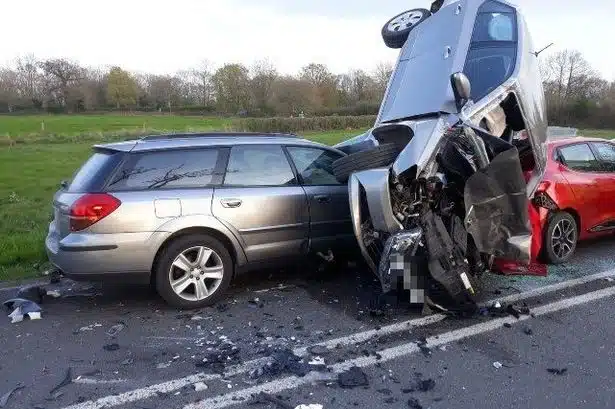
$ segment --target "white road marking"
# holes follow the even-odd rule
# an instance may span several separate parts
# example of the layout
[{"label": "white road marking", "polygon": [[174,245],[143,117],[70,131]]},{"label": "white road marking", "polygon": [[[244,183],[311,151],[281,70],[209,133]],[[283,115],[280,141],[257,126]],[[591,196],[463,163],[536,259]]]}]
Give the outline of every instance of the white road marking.
[{"label": "white road marking", "polygon": [[[148,398],[159,392],[166,393],[175,391],[198,381],[219,379],[223,376],[202,373],[196,374],[123,393],[85,402],[64,408],[65,409],[101,409],[114,407]],[[436,314],[429,316],[384,326],[379,330],[370,330],[314,344],[333,348],[337,345],[353,345],[368,340],[375,335],[385,335],[407,331],[417,327],[429,325],[443,320],[447,316],[443,314]],[[546,286],[519,294],[515,294],[487,301],[482,305],[491,305],[494,301],[507,302],[513,302],[545,294],[589,282],[594,281],[615,275],[615,269],[605,272]],[[224,376],[230,377],[250,372],[268,362],[268,358],[258,358],[235,366],[229,367]],[[294,353],[300,356],[306,355],[308,347],[294,349]],[[156,337],[160,339],[186,340],[191,341],[199,337],[190,338],[173,337]]]},{"label": "white road marking", "polygon": [[615,277],[615,269],[599,273],[557,283],[537,288],[520,293],[502,297],[480,304],[483,305],[489,305],[496,301],[503,303],[512,303],[517,301],[534,297],[579,285],[611,277]]},{"label": "white road marking", "polygon": [[107,384],[114,384],[123,383],[127,381],[126,379],[112,379],[108,380],[83,377],[80,376],[72,380],[73,383],[88,384],[94,385]]},{"label": "white road marking", "polygon": [[215,379],[219,379],[220,375],[195,374],[183,378],[162,383],[139,389],[105,397],[93,401],[89,401],[73,405],[64,409],[99,409],[117,406],[150,398],[155,396],[159,393],[168,393],[173,392],[190,384],[198,382],[209,381]]},{"label": "white road marking", "polygon": [[[238,399],[248,400],[255,394],[262,392],[277,393],[290,389],[296,388],[314,381],[318,375],[314,374],[301,378],[293,376],[273,381],[234,392],[217,396],[186,405],[183,409],[220,409],[239,404]],[[470,337],[498,329],[505,323],[513,324],[527,320],[531,316],[521,316],[518,320],[513,317],[503,317],[446,333],[433,337],[428,338],[426,346],[432,349],[444,345]],[[381,359],[371,356],[346,361],[332,366],[332,372],[336,374],[344,371],[353,366],[364,367],[372,366],[376,364],[411,355],[421,351],[415,342],[405,344],[379,351]],[[536,316],[541,316],[615,295],[615,286],[534,308],[532,312]]]}]

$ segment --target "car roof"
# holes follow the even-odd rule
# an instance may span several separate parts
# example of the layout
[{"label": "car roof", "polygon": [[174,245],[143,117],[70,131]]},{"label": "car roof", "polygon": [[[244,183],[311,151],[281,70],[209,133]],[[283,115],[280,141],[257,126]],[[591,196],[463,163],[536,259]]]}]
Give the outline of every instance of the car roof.
[{"label": "car roof", "polygon": [[576,136],[567,136],[563,137],[549,137],[548,144],[553,147],[558,147],[575,143],[590,142],[611,142],[613,141],[603,138],[590,137]]},{"label": "car roof", "polygon": [[241,145],[250,145],[277,144],[307,146],[315,146],[325,148],[331,150],[337,150],[326,145],[299,137],[293,134],[255,133],[242,132],[230,133],[222,133],[167,134],[147,136],[142,139],[95,145],[95,148],[126,152],[139,152],[172,149],[218,146]]}]

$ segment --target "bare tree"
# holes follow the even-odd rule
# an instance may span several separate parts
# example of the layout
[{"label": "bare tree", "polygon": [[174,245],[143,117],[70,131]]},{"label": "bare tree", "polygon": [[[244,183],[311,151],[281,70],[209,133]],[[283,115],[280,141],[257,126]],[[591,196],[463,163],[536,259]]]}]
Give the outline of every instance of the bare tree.
[{"label": "bare tree", "polygon": [[16,59],[16,70],[18,77],[19,92],[22,97],[30,101],[32,105],[40,107],[42,103],[42,74],[40,69],[39,62],[33,55],[27,55]]},{"label": "bare tree", "polygon": [[250,90],[255,107],[262,112],[269,113],[272,94],[273,85],[278,76],[277,68],[268,60],[264,59],[256,62],[251,68]]},{"label": "bare tree", "polygon": [[376,67],[373,73],[373,77],[376,85],[376,92],[382,97],[384,94],[390,78],[392,74],[394,69],[393,65],[389,62],[380,62]]},{"label": "bare tree", "polygon": [[207,60],[203,60],[199,66],[190,70],[190,80],[195,86],[200,96],[200,103],[204,106],[208,106],[212,104],[214,100],[214,89],[212,68],[212,64]]},{"label": "bare tree", "polygon": [[13,112],[14,107],[20,102],[18,82],[18,76],[16,72],[10,69],[6,68],[4,69],[0,69],[0,110],[4,110],[9,112]]},{"label": "bare tree", "polygon": [[40,66],[45,75],[48,93],[57,100],[60,106],[67,107],[69,99],[71,88],[77,85],[84,77],[84,69],[75,62],[61,58],[59,59],[49,59],[41,62]]}]

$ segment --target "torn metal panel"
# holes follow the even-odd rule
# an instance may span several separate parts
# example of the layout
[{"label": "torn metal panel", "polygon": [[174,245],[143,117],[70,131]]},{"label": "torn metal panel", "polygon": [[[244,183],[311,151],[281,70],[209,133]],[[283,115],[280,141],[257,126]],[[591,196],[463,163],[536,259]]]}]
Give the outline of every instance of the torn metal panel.
[{"label": "torn metal panel", "polygon": [[526,185],[521,168],[516,147],[497,155],[486,168],[479,170],[467,180],[464,195],[466,211],[465,225],[468,231],[472,236],[479,251],[498,257],[521,261],[526,263],[530,262],[531,229],[528,210],[528,200],[526,194]]},{"label": "torn metal panel", "polygon": [[[404,289],[412,291],[424,288],[417,281],[421,275],[417,270],[417,265],[411,261],[415,255],[423,237],[423,232],[421,228],[416,228],[411,230],[402,232],[391,236],[386,242],[385,247],[380,262],[378,270],[378,274],[384,293],[391,291],[398,282],[403,279],[404,285]],[[411,298],[418,298],[417,293]]]}]

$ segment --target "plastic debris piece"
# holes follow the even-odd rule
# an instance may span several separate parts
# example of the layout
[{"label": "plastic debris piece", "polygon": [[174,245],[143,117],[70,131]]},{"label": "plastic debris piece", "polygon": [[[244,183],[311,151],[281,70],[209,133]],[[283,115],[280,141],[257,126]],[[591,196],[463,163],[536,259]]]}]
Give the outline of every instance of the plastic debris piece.
[{"label": "plastic debris piece", "polygon": [[201,316],[197,315],[195,315],[190,318],[193,321],[197,321],[204,320],[205,318]]},{"label": "plastic debris piece", "polygon": [[355,366],[342,373],[338,374],[338,383],[340,387],[346,389],[358,387],[363,386],[368,386],[369,384],[366,374],[358,367]]},{"label": "plastic debris piece", "polygon": [[282,409],[295,409],[295,406],[289,404],[285,401],[264,392],[260,392],[260,393],[254,396],[253,404],[261,404],[272,403],[276,405]]},{"label": "plastic debris piece", "polygon": [[43,302],[43,296],[47,293],[44,289],[37,285],[29,285],[27,286],[21,287],[17,294],[17,298],[29,300],[39,304]]},{"label": "plastic debris piece", "polygon": [[493,363],[493,366],[497,369],[499,369],[503,367],[502,363],[501,363],[497,361]]},{"label": "plastic debris piece", "polygon": [[119,344],[115,343],[111,343],[103,346],[103,349],[107,351],[115,351],[119,349],[120,348]]},{"label": "plastic debris piece", "polygon": [[118,322],[118,323],[109,328],[109,329],[106,333],[109,337],[113,338],[117,336],[126,326],[124,322]]},{"label": "plastic debris piece", "polygon": [[164,369],[170,367],[171,363],[169,362],[165,362],[167,363],[158,363],[157,365],[157,369]]},{"label": "plastic debris piece", "polygon": [[22,385],[17,385],[17,386],[10,390],[6,393],[0,397],[0,408],[2,408],[6,406],[12,394],[21,389],[25,387]]},{"label": "plastic debris piece", "polygon": [[197,382],[193,384],[193,385],[196,392],[200,392],[208,389],[208,386],[203,382]]},{"label": "plastic debris piece", "polygon": [[555,375],[561,376],[566,374],[568,370],[567,368],[560,368],[562,369],[554,368],[550,368],[546,370],[548,371],[548,372]]},{"label": "plastic debris piece", "polygon": [[134,363],[134,359],[132,358],[129,358],[125,359],[125,360],[121,362],[121,365],[125,366],[132,365]]},{"label": "plastic debris piece", "polygon": [[47,290],[46,293],[47,296],[49,296],[53,298],[57,298],[61,297],[61,295],[60,291],[56,290]]},{"label": "plastic debris piece", "polygon": [[323,409],[323,405],[319,404],[303,404],[296,406],[295,409]]},{"label": "plastic debris piece", "polygon": [[41,319],[40,313],[42,310],[40,306],[33,301],[21,298],[15,298],[6,301],[3,303],[5,307],[13,311],[7,316],[11,319],[11,323],[15,323],[23,321],[25,315],[32,319]]},{"label": "plastic debris piece", "polygon": [[69,367],[66,372],[65,376],[61,382],[52,389],[49,393],[49,395],[53,395],[52,396],[62,388],[72,383],[72,368]]},{"label": "plastic debris piece", "polygon": [[408,401],[408,408],[413,409],[423,409],[423,407],[420,403],[416,398],[410,398]]},{"label": "plastic debris piece", "polygon": [[500,302],[496,302],[493,304],[493,308],[499,309],[500,307],[501,309],[501,304]]},{"label": "plastic debris piece", "polygon": [[526,335],[533,335],[533,330],[531,328],[527,327],[525,327],[523,331]]},{"label": "plastic debris piece", "polygon": [[424,380],[419,380],[419,381],[417,385],[417,389],[422,392],[426,392],[430,391],[435,388],[436,382],[432,379],[426,379]]}]

